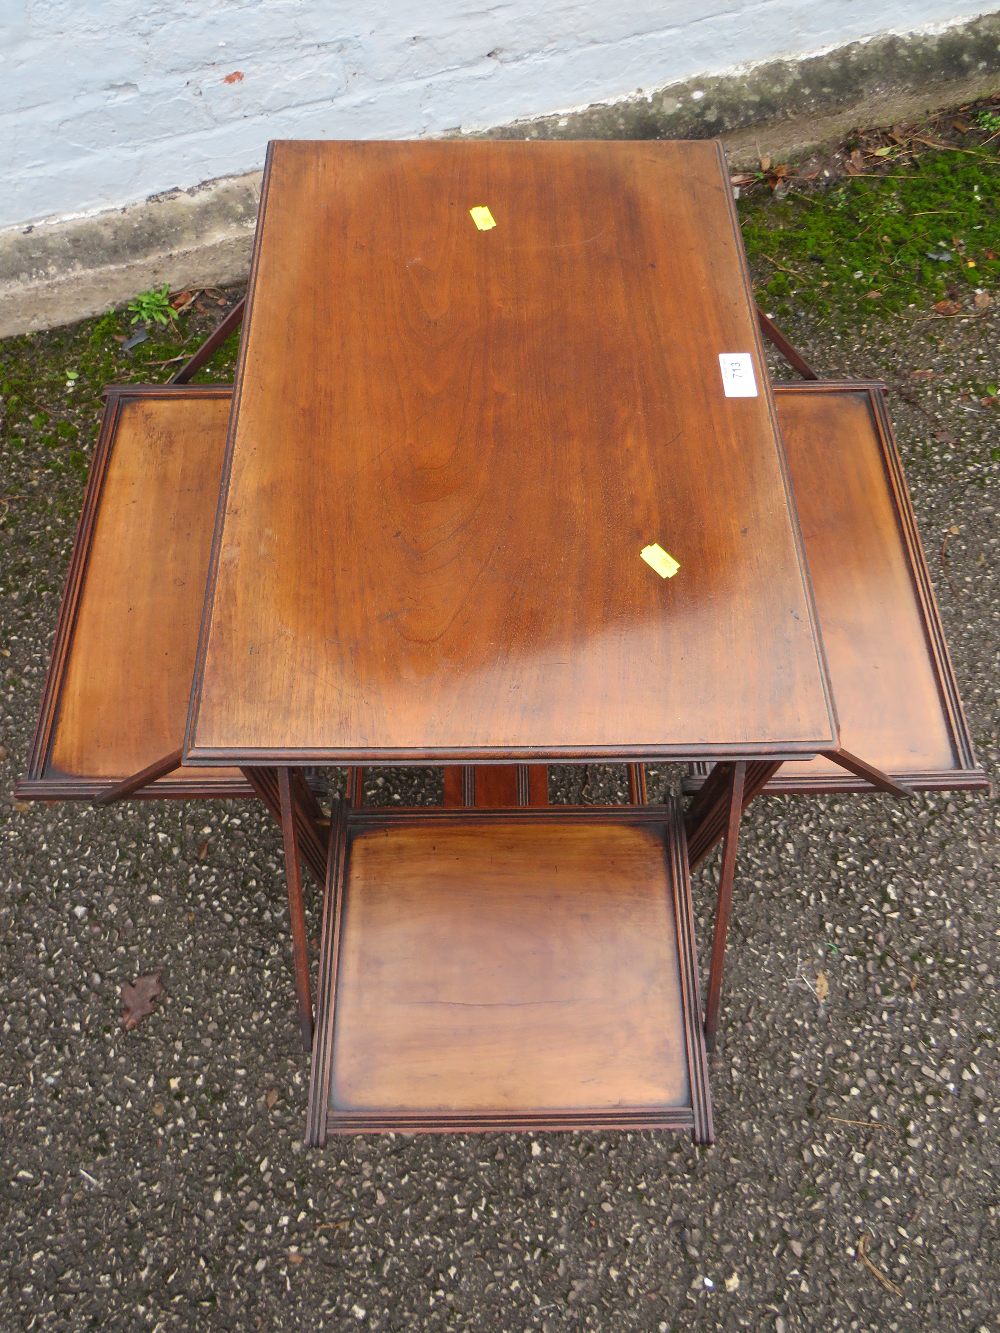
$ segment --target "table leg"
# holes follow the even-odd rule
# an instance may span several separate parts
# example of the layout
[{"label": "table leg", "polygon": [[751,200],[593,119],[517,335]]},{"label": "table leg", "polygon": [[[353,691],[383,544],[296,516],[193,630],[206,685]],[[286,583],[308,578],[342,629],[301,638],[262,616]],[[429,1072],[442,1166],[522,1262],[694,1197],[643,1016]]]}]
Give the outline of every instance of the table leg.
[{"label": "table leg", "polygon": [[737,850],[742,813],[745,781],[748,766],[744,760],[726,766],[726,787],[728,798],[728,808],[723,840],[722,863],[720,871],[704,1024],[706,1049],[710,1054],[714,1049],[720,1008],[728,930],[731,912]]},{"label": "table leg", "polygon": [[[337,982],[342,916],[342,898],[345,888],[347,847],[347,821],[351,803],[350,799],[334,801],[332,809],[321,936],[324,943],[321,949],[318,982],[318,1026],[313,1054],[306,1134],[306,1142],[311,1146],[322,1146],[326,1143],[327,1101],[333,1053],[333,1043],[336,1021]],[[349,794],[356,778],[359,791],[362,781],[360,768],[350,774]]]},{"label": "table leg", "polygon": [[[696,868],[722,839],[723,848],[708,986],[705,1022],[706,1048],[712,1051],[716,1039],[728,928],[731,911],[737,847],[742,813],[780,767],[779,763],[763,761],[716,764],[693,801],[686,818],[689,862],[692,869]],[[872,783],[875,787],[899,796],[913,796],[913,792],[878,769],[839,747],[824,753],[825,757]]]},{"label": "table leg", "polygon": [[648,800],[647,781],[644,763],[630,763],[627,767],[627,771],[629,795],[629,803],[635,805],[645,805]]},{"label": "table leg", "polygon": [[361,808],[364,804],[364,769],[359,766],[348,769],[347,774],[345,799],[348,804],[355,808]]},{"label": "table leg", "polygon": [[[300,840],[302,856],[321,886],[326,877],[327,839],[320,825],[325,822],[308,785],[297,770],[289,770],[289,775],[296,829]],[[280,795],[277,769],[248,767],[241,771],[280,825],[281,821]]]},{"label": "table leg", "polygon": [[689,862],[692,869],[702,862],[721,839],[723,846],[708,984],[704,1025],[706,1049],[711,1052],[714,1048],[717,1031],[740,826],[743,812],[779,768],[780,763],[764,761],[739,761],[716,764],[692,803],[686,818]]},{"label": "table leg", "polygon": [[321,811],[308,785],[297,770],[252,767],[242,770],[258,795],[280,824],[282,831],[293,950],[293,959],[299,1021],[305,1050],[311,1050],[313,1019],[309,978],[308,948],[302,887],[301,866],[303,859],[323,885],[326,877],[327,841],[319,826]]},{"label": "table leg", "polygon": [[289,771],[284,768],[278,770],[278,782],[280,813],[293,948],[293,960],[299,1022],[304,1047],[307,1052],[311,1050],[313,1030],[313,1013],[310,988],[308,945],[304,911],[299,844],[296,827],[295,808]]},{"label": "table leg", "polygon": [[[730,807],[731,763],[717,763],[694,798],[685,818],[690,868],[695,869],[725,835]],[[761,760],[745,761],[745,773],[741,801],[741,810],[745,810],[753,798],[758,795],[781,765],[777,762]]]}]

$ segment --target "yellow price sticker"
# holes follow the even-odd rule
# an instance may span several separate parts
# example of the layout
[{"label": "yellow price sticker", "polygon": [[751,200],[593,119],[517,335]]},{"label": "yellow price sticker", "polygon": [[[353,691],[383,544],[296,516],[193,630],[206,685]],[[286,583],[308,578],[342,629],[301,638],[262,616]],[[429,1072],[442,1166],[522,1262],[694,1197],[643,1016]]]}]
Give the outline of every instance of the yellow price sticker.
[{"label": "yellow price sticker", "polygon": [[477,228],[484,231],[494,228],[497,225],[488,206],[482,205],[472,207],[469,211],[472,218]]},{"label": "yellow price sticker", "polygon": [[643,548],[640,553],[641,558],[658,574],[663,578],[671,578],[678,572],[680,565],[678,561],[662,548],[659,544],[653,543]]}]

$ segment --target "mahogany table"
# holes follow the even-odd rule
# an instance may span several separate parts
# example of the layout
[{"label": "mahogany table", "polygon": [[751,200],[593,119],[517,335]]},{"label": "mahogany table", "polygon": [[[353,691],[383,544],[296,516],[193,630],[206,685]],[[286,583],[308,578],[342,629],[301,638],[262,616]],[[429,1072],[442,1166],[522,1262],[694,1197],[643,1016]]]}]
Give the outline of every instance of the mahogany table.
[{"label": "mahogany table", "polygon": [[[312,1056],[307,1141],[366,1130],[656,1127],[713,1138],[706,1057],[716,1032],[741,811],[762,790],[983,789],[879,384],[857,382],[778,387],[776,418],[758,329],[807,381],[817,376],[751,300],[724,164],[716,145],[681,143],[288,144],[270,149],[235,391],[188,383],[244,316],[241,301],[167,386],[111,387],[70,564],[34,745],[18,795],[43,800],[258,795],[282,825],[300,1029]],[[548,805],[547,760],[627,759],[631,804],[616,808]],[[442,806],[407,810],[365,807],[362,764],[445,763]],[[706,1004],[700,998],[689,870],[723,841]],[[692,805],[646,803],[643,759],[691,761]],[[302,880],[305,863],[325,886],[315,1030]],[[349,763],[348,793],[326,820],[301,765]]]},{"label": "mahogany table", "polygon": [[[616,758],[795,757],[837,744],[823,659],[723,157],[715,143],[278,143],[269,151],[234,398],[206,611],[185,749],[187,763],[385,763]],[[658,543],[680,566],[664,579],[639,554]],[[485,205],[496,225],[480,231],[469,210]]]},{"label": "mahogany table", "polygon": [[[825,753],[879,781],[883,776],[842,751],[725,163],[717,144],[633,142],[274,143],[269,148],[183,762],[241,767],[265,783],[291,766],[628,760],[726,760],[700,792],[689,826],[693,861],[727,834],[722,880],[731,882],[740,810],[783,761]],[[398,1042],[399,1026],[369,993],[387,975],[428,1004],[495,1005],[497,1000],[439,998],[431,943],[441,925],[393,933],[429,896],[402,874],[398,901],[385,898],[387,860],[374,888],[358,860],[354,903],[345,920],[346,1041],[364,1059],[368,1031]],[[406,1103],[405,1072],[374,1079],[341,1070],[346,1085],[391,1088],[385,1107],[313,1106],[318,1142],[324,1115],[348,1127],[523,1123],[691,1123],[706,1137],[706,1111],[589,1110],[502,1098],[498,1049],[512,1039],[494,1023],[478,1035],[488,1068],[451,1074],[447,1104]],[[450,871],[435,897],[474,932],[482,911],[454,887],[474,875],[486,911],[497,867],[457,829],[447,842]],[[334,1070],[339,916],[349,873],[332,870],[320,991],[320,1065]],[[676,868],[647,874],[643,912],[672,891],[678,904],[670,966],[691,971],[688,886]],[[689,987],[670,1000],[687,1035],[664,1066],[663,1086],[696,1086]],[[421,1052],[405,1037],[407,1068],[437,1077],[442,1031],[419,1023]],[[534,943],[546,915],[521,869],[511,894]],[[426,878],[436,835],[401,832],[394,847],[412,848]],[[416,939],[425,959],[416,978],[387,941]],[[455,1077],[478,1107],[494,1086],[500,1114],[465,1108]],[[571,917],[578,924],[601,898],[590,881]],[[646,928],[616,942],[619,971]],[[634,833],[628,856],[648,862],[647,833]],[[541,1055],[523,1086],[546,1089]],[[586,977],[588,941],[566,975]],[[655,837],[669,839],[674,815],[660,816]],[[569,839],[574,848],[594,843],[584,831]],[[496,846],[529,845],[509,832]],[[608,1051],[628,1033],[605,1032]]]}]

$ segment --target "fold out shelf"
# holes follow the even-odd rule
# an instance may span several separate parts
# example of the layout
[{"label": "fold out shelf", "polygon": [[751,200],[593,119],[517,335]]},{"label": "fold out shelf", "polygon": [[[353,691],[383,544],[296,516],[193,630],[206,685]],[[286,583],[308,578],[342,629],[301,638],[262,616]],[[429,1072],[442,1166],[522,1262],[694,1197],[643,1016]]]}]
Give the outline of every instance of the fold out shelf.
[{"label": "fold out shelf", "polygon": [[[915,790],[989,789],[987,776],[976,761],[885,402],[884,387],[875,382],[847,381],[775,386],[775,400],[820,623],[843,747]],[[768,792],[807,793],[871,790],[867,782],[822,757],[784,763],[764,789]],[[699,788],[711,766],[695,764],[686,789]]]},{"label": "fold out shelf", "polygon": [[[123,386],[107,388],[104,413],[71,558],[38,725],[26,775],[15,786],[21,799],[91,800],[178,748],[183,735],[200,624],[232,392],[228,385],[187,387]],[[191,768],[183,766],[134,793],[135,798],[247,796],[254,789],[236,767]]]}]

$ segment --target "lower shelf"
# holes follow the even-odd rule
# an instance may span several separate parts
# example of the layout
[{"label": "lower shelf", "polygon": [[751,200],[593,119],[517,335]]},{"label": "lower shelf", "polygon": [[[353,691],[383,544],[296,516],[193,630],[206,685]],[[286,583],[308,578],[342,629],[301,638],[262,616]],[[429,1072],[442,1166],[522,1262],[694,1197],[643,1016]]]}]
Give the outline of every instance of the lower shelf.
[{"label": "lower shelf", "polygon": [[623,813],[549,810],[447,813],[435,817],[359,811],[347,823],[328,883],[307,1140],[320,1146],[329,1134],[383,1131],[535,1130],[589,1128],[656,1128],[691,1132],[696,1142],[711,1142],[712,1131],[685,848],[679,811],[674,806]]}]

